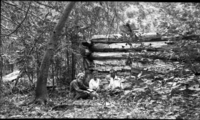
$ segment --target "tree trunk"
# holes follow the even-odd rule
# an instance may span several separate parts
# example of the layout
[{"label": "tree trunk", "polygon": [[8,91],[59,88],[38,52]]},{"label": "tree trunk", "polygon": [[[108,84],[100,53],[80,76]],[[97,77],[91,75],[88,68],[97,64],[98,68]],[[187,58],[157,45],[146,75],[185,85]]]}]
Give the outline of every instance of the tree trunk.
[{"label": "tree trunk", "polygon": [[[3,80],[2,82],[3,72],[3,57],[2,56],[3,52],[2,49],[3,51],[2,44],[2,40],[0,40],[0,67],[1,65],[0,70],[0,96],[2,96],[3,91],[1,90],[3,90],[2,88],[2,84]],[[0,101],[1,99],[2,97],[0,97]]]},{"label": "tree trunk", "polygon": [[36,65],[37,69],[36,67],[37,71],[36,74],[36,78],[38,78],[39,74],[40,63],[39,58],[38,52],[36,52],[36,56],[37,66]]},{"label": "tree trunk", "polygon": [[[3,74],[3,58],[4,57],[0,56],[0,67],[1,65],[0,70],[0,80],[2,80]],[[1,51],[0,53],[1,55]]]},{"label": "tree trunk", "polygon": [[54,72],[54,64],[52,64],[51,68],[52,66],[52,75],[51,76],[53,77],[51,77],[53,80],[53,84],[52,82],[53,86],[53,92],[55,89],[54,85],[55,87],[55,85]]},{"label": "tree trunk", "polygon": [[72,53],[72,75],[71,73],[72,77],[72,81],[73,80],[75,79],[76,67],[76,57],[74,53]]},{"label": "tree trunk", "polygon": [[54,54],[54,50],[56,49],[56,44],[57,46],[58,40],[57,42],[59,35],[60,35],[62,30],[64,26],[66,21],[67,21],[69,15],[75,4],[75,2],[70,2],[66,7],[63,14],[62,15],[60,19],[54,29],[50,40],[48,44],[47,49],[41,64],[40,69],[39,75],[37,80],[37,84],[35,94],[35,100],[33,101],[44,102],[46,105],[47,97],[47,90],[46,86],[48,74],[48,72],[50,64],[50,58],[51,60]]},{"label": "tree trunk", "polygon": [[[68,73],[70,74],[70,62],[69,51],[68,50],[66,51],[67,57],[67,69],[68,67],[67,72]],[[71,77],[69,77],[67,78],[71,80]]]}]

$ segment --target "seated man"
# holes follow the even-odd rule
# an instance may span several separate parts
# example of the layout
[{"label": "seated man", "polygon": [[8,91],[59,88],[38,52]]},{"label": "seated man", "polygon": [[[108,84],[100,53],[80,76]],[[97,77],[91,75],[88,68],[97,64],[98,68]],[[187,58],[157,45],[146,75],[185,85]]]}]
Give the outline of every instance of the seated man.
[{"label": "seated man", "polygon": [[100,80],[101,79],[97,78],[98,72],[96,71],[93,72],[93,77],[90,81],[89,83],[89,87],[91,90],[98,91],[99,89]]},{"label": "seated man", "polygon": [[77,75],[77,79],[73,80],[70,84],[70,91],[72,95],[72,99],[81,99],[79,98],[85,99],[90,98],[97,97],[96,93],[91,90],[86,86],[83,84],[83,79],[85,78],[85,74],[84,73],[80,73]]}]

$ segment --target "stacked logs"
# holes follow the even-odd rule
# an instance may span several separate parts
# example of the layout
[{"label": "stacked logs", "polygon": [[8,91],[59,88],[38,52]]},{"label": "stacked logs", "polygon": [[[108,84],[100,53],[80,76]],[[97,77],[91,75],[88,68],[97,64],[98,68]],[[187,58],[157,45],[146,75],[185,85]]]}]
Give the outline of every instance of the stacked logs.
[{"label": "stacked logs", "polygon": [[[96,35],[92,37],[90,41],[86,42],[83,42],[82,44],[87,52],[85,63],[88,63],[85,65],[85,69],[95,69],[102,73],[107,73],[112,69],[119,72],[124,75],[126,75],[135,68],[135,70],[139,72],[137,68],[141,67],[145,67],[144,61],[140,61],[136,63],[132,62],[132,63],[127,65],[127,60],[129,59],[130,55],[139,57],[141,59],[151,59],[172,60],[177,61],[177,58],[173,56],[169,56],[169,54],[165,54],[164,50],[165,51],[170,49],[173,47],[173,43],[170,42],[170,45],[167,41],[173,39],[170,37],[162,37],[159,35],[155,33],[148,33],[146,34],[140,35],[140,37],[131,40],[127,39],[122,36],[113,34],[108,36],[104,35]],[[140,52],[144,50],[148,52]]]},{"label": "stacked logs", "polygon": [[[91,40],[88,42],[83,42],[82,45],[90,52],[87,52],[87,62],[91,63],[85,66],[86,68],[84,69],[88,69],[90,68],[95,69],[102,73],[107,73],[112,69],[119,72],[126,72],[121,74],[126,74],[130,72],[133,65],[134,66],[142,66],[142,63],[132,63],[131,65],[127,65],[126,63],[128,58],[129,58],[130,54],[136,54],[142,57],[146,55],[140,51],[144,50],[144,45],[145,47],[146,45],[145,50],[153,53],[148,55],[151,56],[149,57],[156,55],[152,52],[158,51],[160,51],[165,50],[161,47],[167,45],[161,38],[161,37],[156,34],[148,34],[142,36],[140,41],[145,41],[143,42],[139,42],[136,40],[128,40],[118,35],[112,35],[108,36],[102,35],[97,35],[93,36]],[[160,41],[162,42],[157,42]]]}]

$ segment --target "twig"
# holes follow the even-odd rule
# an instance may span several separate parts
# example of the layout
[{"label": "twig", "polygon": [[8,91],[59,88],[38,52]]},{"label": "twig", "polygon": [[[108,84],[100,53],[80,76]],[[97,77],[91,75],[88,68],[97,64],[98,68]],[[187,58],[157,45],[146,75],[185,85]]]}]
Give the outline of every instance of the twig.
[{"label": "twig", "polygon": [[[13,4],[9,3],[8,3],[4,1],[4,3],[5,3],[14,7],[19,8],[17,9],[24,12],[26,11]],[[32,15],[40,19],[41,20],[42,20],[39,16],[32,13],[29,13]]]},{"label": "twig", "polygon": [[[39,37],[37,37],[34,41],[33,47],[32,47],[28,53],[28,55],[30,55],[36,45],[36,44],[38,40],[36,39],[40,39],[40,38],[44,33],[46,30],[45,30],[41,33],[40,33]],[[49,13],[49,11],[45,16],[44,20],[46,20],[47,17]]]},{"label": "twig", "polygon": [[14,21],[10,19],[2,14],[0,15],[9,21],[13,22]]},{"label": "twig", "polygon": [[30,9],[31,3],[30,1],[29,5],[28,10],[27,10],[24,18],[21,22],[16,28],[14,31],[7,35],[3,35],[5,36],[9,36],[17,31],[20,26],[22,25],[26,18]]},{"label": "twig", "polygon": [[55,8],[46,4],[40,3],[40,1],[37,1],[35,2],[46,7],[53,9],[55,9]]}]

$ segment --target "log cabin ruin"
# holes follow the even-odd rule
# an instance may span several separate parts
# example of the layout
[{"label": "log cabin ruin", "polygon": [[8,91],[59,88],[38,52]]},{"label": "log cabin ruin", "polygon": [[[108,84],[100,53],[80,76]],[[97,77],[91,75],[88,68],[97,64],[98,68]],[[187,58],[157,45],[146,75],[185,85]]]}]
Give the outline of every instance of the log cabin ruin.
[{"label": "log cabin ruin", "polygon": [[[145,41],[143,42],[138,42],[138,40],[134,39],[131,40],[131,41],[119,35],[117,35],[113,34],[108,36],[104,35],[96,35],[91,38],[91,40],[82,43],[82,44],[85,48],[86,53],[84,63],[85,70],[92,69],[96,69],[99,73],[104,74],[108,74],[111,69],[113,69],[120,75],[131,75],[129,74],[134,70],[130,68],[137,68],[138,64],[140,67],[143,61],[139,61],[134,63],[132,62],[134,55],[138,53],[141,57],[145,55],[140,52],[145,50],[151,52],[153,52],[157,51],[161,49],[160,47],[167,44],[168,43],[162,42],[167,40],[161,38],[158,34],[154,33],[150,33],[142,36],[141,37],[140,41]],[[163,41],[159,43],[158,41]]]},{"label": "log cabin ruin", "polygon": [[[165,61],[177,61],[177,58],[175,56],[171,56],[170,53],[168,53],[173,46],[173,39],[179,39],[179,36],[175,37],[168,37],[162,36],[156,33],[148,33],[129,39],[128,38],[118,34],[106,35],[97,35],[93,36],[90,40],[86,42],[82,42],[83,47],[84,45],[84,50],[81,52],[85,51],[84,60],[84,67],[86,71],[91,70],[97,70],[100,78],[104,78],[108,74],[111,69],[114,69],[117,73],[118,76],[137,76],[142,70],[143,74],[146,74],[152,72],[151,68],[148,66],[151,66],[159,68],[160,65],[161,65],[163,69],[163,65],[167,62]],[[165,68],[169,70],[171,66],[166,64]],[[162,70],[157,69],[156,73],[162,73]],[[162,65],[155,61],[159,61],[164,63]],[[168,51],[167,53],[165,52]]]}]

